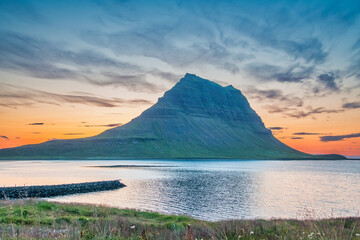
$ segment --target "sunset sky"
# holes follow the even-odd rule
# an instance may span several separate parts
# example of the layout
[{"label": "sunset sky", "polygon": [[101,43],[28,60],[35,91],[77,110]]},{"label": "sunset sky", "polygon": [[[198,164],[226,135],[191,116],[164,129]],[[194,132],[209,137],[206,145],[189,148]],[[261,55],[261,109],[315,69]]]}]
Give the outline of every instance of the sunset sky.
[{"label": "sunset sky", "polygon": [[53,139],[65,139],[92,136],[105,130],[128,122],[150,106],[188,72],[213,81],[225,86],[231,84],[242,91],[254,109],[277,138],[292,147],[308,153],[335,153],[351,156],[360,156],[360,0],[348,1],[331,0],[321,1],[113,1],[66,1],[40,1],[0,0],[0,149],[41,142]]}]

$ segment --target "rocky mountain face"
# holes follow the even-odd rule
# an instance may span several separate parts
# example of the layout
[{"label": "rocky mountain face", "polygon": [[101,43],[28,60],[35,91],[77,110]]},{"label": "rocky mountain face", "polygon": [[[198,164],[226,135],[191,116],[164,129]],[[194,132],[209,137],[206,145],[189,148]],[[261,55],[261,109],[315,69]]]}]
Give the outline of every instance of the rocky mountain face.
[{"label": "rocky mountain face", "polygon": [[[113,159],[134,158],[141,159],[156,158],[160,159],[169,158],[221,158],[244,159],[313,159],[324,158],[324,156],[316,156],[303,153],[289,147],[276,139],[272,134],[270,130],[266,129],[261,119],[250,106],[247,100],[240,91],[231,86],[223,87],[213,82],[203,79],[192,74],[186,74],[174,87],[165,93],[163,97],[159,99],[157,103],[145,111],[139,116],[125,125],[108,130],[94,137],[68,140],[53,140],[40,144],[23,146],[15,148],[0,150],[0,159]],[[341,158],[336,156],[331,158]]]}]

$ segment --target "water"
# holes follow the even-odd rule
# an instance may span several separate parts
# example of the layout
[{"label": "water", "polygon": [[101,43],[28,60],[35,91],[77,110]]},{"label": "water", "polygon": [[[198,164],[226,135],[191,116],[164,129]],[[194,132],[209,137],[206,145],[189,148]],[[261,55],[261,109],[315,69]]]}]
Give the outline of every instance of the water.
[{"label": "water", "polygon": [[[201,219],[212,221],[226,219],[281,218],[328,217],[349,216],[359,216],[360,204],[360,161],[226,161],[222,160],[206,161],[175,161],[148,160],[144,161],[18,161],[0,162],[0,186],[58,184],[91,181],[120,179],[128,187],[113,191],[73,195],[51,198],[50,201],[102,204],[115,207],[155,211],[170,214],[182,214]],[[126,167],[110,168],[95,167],[112,165],[127,165]]]}]

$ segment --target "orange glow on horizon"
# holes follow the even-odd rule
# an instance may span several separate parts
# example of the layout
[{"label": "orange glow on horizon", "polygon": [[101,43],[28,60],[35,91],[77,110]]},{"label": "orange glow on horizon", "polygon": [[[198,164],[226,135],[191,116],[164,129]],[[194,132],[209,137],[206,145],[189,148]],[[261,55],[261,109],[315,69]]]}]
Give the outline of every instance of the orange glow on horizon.
[{"label": "orange glow on horizon", "polygon": [[[112,124],[125,124],[142,113],[150,105],[133,106],[126,106],[119,108],[95,108],[91,106],[75,105],[76,106],[66,104],[57,106],[45,104],[40,104],[35,107],[24,107],[20,109],[4,108],[0,109],[0,126],[2,126],[0,136],[6,136],[8,139],[4,137],[0,138],[0,148],[9,148],[23,145],[40,143],[53,139],[68,139],[88,137],[94,136],[106,130],[112,128],[105,125]],[[324,142],[320,141],[320,137],[326,135],[339,135],[355,133],[358,129],[358,122],[360,122],[360,117],[357,110],[338,114],[320,114],[312,118],[303,118],[299,119],[289,118],[285,118],[280,114],[269,113],[256,103],[251,103],[252,106],[261,117],[268,128],[273,127],[283,127],[280,131],[273,130],[274,136],[284,143],[291,147],[303,152],[313,154],[339,154],[349,156],[360,156],[360,138],[351,138],[338,141],[328,142]],[[305,132],[316,133],[316,135],[293,135],[299,132]],[[43,122],[43,125],[29,125],[29,123]]]},{"label": "orange glow on horizon", "polygon": [[[46,124],[42,126],[32,126],[24,123],[21,127],[8,128],[9,131],[5,131],[3,135],[8,137],[10,139],[0,138],[0,148],[10,148],[30,144],[36,144],[55,139],[71,139],[95,136],[108,129],[111,127],[84,127],[80,124],[62,124],[64,125],[56,124]],[[345,139],[340,141],[326,142],[321,142],[318,135],[312,136],[297,136],[303,139],[298,139],[284,138],[284,136],[289,136],[285,133],[279,133],[273,131],[275,137],[287,145],[297,150],[311,154],[339,154],[349,156],[360,156],[359,144],[359,138],[349,139]]]}]

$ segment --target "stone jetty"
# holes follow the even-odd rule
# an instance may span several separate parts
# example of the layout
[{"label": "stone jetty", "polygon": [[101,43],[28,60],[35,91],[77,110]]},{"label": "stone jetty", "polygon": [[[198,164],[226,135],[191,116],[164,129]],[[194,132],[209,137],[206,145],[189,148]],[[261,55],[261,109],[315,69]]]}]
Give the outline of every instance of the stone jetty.
[{"label": "stone jetty", "polygon": [[54,185],[29,186],[13,187],[0,187],[0,199],[6,199],[29,198],[43,198],[81,193],[95,192],[100,191],[113,190],[121,188],[126,186],[118,180],[113,180],[111,181],[104,181],[90,182],[70,184]]}]

